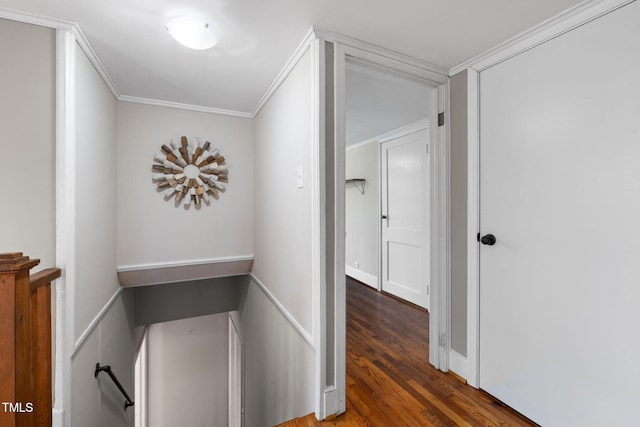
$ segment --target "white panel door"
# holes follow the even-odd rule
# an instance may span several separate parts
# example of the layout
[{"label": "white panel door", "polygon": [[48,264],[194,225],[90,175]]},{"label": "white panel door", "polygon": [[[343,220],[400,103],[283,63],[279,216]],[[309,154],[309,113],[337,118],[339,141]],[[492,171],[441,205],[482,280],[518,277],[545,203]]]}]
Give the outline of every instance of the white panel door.
[{"label": "white panel door", "polygon": [[543,426],[637,426],[640,400],[640,119],[640,3],[635,2],[482,72],[480,83],[481,144],[480,153],[481,233],[495,235],[495,245],[480,244],[480,386]]},{"label": "white panel door", "polygon": [[382,230],[382,289],[390,293],[424,308],[429,309],[428,279],[429,275],[429,252],[428,203],[429,189],[428,128],[381,144],[381,170]]}]

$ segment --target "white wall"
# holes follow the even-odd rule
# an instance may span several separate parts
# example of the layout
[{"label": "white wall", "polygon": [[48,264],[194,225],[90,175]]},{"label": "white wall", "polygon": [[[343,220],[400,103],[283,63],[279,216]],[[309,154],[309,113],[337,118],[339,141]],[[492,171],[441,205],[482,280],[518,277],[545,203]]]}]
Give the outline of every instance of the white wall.
[{"label": "white wall", "polygon": [[82,50],[76,45],[75,87],[76,99],[75,123],[76,155],[75,167],[76,209],[70,220],[74,220],[76,235],[67,237],[75,240],[75,272],[66,271],[67,277],[76,277],[73,281],[67,280],[67,292],[74,297],[66,311],[73,314],[73,340],[77,347],[67,349],[71,357],[71,400],[64,403],[72,426],[131,426],[133,422],[133,410],[124,411],[124,400],[109,378],[101,374],[97,380],[93,375],[96,362],[111,366],[126,390],[133,396],[133,297],[126,291],[109,303],[119,290],[116,270],[116,101]]},{"label": "white wall", "polygon": [[[312,81],[311,54],[308,50],[286,79],[256,117],[254,122],[255,194],[254,226],[255,230],[255,259],[252,271],[266,286],[308,333],[312,335],[312,298],[311,275],[312,245],[311,208],[312,204],[310,184],[311,179],[312,118]],[[297,170],[300,165],[305,169],[305,179],[304,188],[297,188]]]},{"label": "white wall", "polygon": [[[345,220],[346,232],[345,243],[347,274],[373,287],[377,287],[380,254],[378,236],[380,230],[379,185],[379,160],[380,146],[377,140],[368,143],[347,148],[346,155],[346,179],[365,178],[364,196],[353,184],[347,184],[345,191],[346,207],[346,216]],[[359,268],[354,264],[359,263]]]},{"label": "white wall", "polygon": [[191,426],[214,427],[227,427],[228,420],[228,313],[211,315],[179,320],[151,325],[148,332],[148,421],[150,426],[157,427]]},{"label": "white wall", "polygon": [[55,33],[52,29],[0,19],[0,55],[3,59],[0,74],[0,142],[2,157],[2,167],[4,179],[0,180],[0,191],[3,200],[0,212],[0,252],[22,251],[25,255],[41,259],[41,264],[33,270],[55,266],[55,68]]},{"label": "white wall", "polygon": [[[118,176],[118,266],[127,266],[200,260],[224,257],[244,256],[253,254],[253,178],[252,121],[248,119],[138,104],[119,102],[117,109],[117,130],[118,150],[117,169],[110,171]],[[218,200],[211,199],[211,204],[196,208],[194,204],[188,209],[183,206],[176,207],[173,200],[167,201],[156,190],[156,186],[152,179],[153,158],[163,144],[168,144],[171,139],[179,139],[184,134],[192,143],[196,136],[203,143],[208,140],[225,156],[229,170],[229,182],[225,193],[221,193]]]}]

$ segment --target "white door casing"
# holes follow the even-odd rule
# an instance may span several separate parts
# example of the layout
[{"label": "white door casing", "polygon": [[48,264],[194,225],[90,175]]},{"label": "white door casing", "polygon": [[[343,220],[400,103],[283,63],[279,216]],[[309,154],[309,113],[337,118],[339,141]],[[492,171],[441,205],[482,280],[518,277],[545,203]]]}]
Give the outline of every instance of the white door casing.
[{"label": "white door casing", "polygon": [[[337,400],[337,414],[346,411],[346,329],[346,293],[344,275],[344,210],[346,134],[345,84],[345,63],[348,56],[394,72],[408,76],[433,88],[430,98],[430,111],[444,111],[445,125],[430,127],[431,148],[431,182],[430,227],[434,232],[431,241],[430,261],[431,269],[431,300],[430,337],[438,336],[437,345],[430,345],[429,362],[443,371],[448,371],[449,327],[449,233],[448,222],[449,214],[447,201],[449,165],[448,134],[448,75],[421,62],[341,35],[315,29],[318,37],[334,43],[334,128],[334,169],[328,168],[334,179],[333,209],[335,248],[333,255],[335,292],[334,305],[326,307],[327,317],[333,317],[334,330],[326,330],[319,340],[333,341],[335,347],[332,353],[319,352],[319,366],[324,366],[330,357],[334,360],[335,372],[334,381]],[[326,382],[330,383],[332,378],[327,377]]]},{"label": "white door casing", "polygon": [[430,173],[428,148],[429,128],[399,137],[381,144],[381,216],[382,290],[390,293],[426,309],[429,309],[429,292],[428,288],[429,268],[429,205]]},{"label": "white door casing", "polygon": [[242,388],[242,347],[240,337],[231,313],[228,318],[228,322],[229,358],[228,362],[229,370],[229,380],[228,384],[229,390],[229,427],[241,427],[242,423],[242,397],[243,393]]},{"label": "white door casing", "polygon": [[640,343],[635,334],[640,317],[634,303],[640,299],[640,272],[637,267],[640,251],[640,90],[637,73],[640,66],[640,3],[634,2],[486,70],[480,74],[480,233],[496,235],[496,245],[480,247],[480,387],[544,426],[632,425],[636,419],[635,408],[640,397],[636,379],[640,378]]}]

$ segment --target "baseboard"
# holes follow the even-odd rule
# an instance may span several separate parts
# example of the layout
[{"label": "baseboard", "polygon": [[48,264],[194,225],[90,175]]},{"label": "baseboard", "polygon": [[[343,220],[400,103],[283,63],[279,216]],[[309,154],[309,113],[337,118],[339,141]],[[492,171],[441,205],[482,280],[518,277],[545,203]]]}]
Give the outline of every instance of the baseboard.
[{"label": "baseboard", "polygon": [[336,415],[338,411],[337,392],[335,385],[330,387],[326,388],[324,394],[324,412],[323,414],[325,419],[332,416]]},{"label": "baseboard", "polygon": [[52,427],[64,427],[64,409],[60,409],[54,408],[52,411]]},{"label": "baseboard", "polygon": [[345,268],[345,273],[350,277],[376,289],[378,288],[378,278],[375,276],[350,266],[346,265]]},{"label": "baseboard", "polygon": [[451,349],[449,353],[449,369],[467,381],[467,358],[459,354],[455,350]]}]

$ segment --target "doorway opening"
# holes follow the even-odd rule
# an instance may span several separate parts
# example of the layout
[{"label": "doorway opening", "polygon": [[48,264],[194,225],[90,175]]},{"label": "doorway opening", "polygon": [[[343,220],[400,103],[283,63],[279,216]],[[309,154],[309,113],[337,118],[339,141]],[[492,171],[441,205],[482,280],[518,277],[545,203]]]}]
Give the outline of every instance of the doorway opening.
[{"label": "doorway opening", "polygon": [[429,99],[433,89],[419,82],[370,68],[347,59],[346,80],[345,227],[345,271],[348,276],[370,286],[429,310],[429,206],[430,202],[429,121]]},{"label": "doorway opening", "polygon": [[[384,277],[401,285],[405,282],[420,282],[426,286],[422,296],[431,296],[420,304],[431,313],[428,336],[437,337],[429,348],[428,361],[440,370],[447,371],[449,330],[448,311],[448,205],[446,201],[448,174],[447,114],[448,77],[427,67],[422,67],[350,46],[334,43],[328,51],[327,62],[334,78],[327,80],[327,87],[333,88],[333,141],[327,145],[327,175],[332,181],[327,180],[328,213],[327,226],[327,248],[333,248],[333,264],[326,273],[332,280],[327,287],[327,360],[334,356],[335,380],[333,391],[337,401],[337,413],[346,412],[346,273],[368,285],[386,291]],[[351,81],[361,84],[377,80],[412,88],[413,93],[397,96],[400,110],[407,107],[407,97],[413,96],[420,107],[416,115],[402,118],[387,127],[367,129],[371,134],[357,134],[356,130],[367,130],[355,125],[353,103],[360,104],[363,111],[368,108],[378,115],[365,119],[377,126],[393,116],[383,108],[393,104],[394,89],[362,89],[360,97],[351,98]],[[382,196],[382,158],[395,174],[403,163],[415,162],[409,173],[392,178],[392,188],[406,190],[404,195],[393,191],[393,202],[404,208],[409,204],[421,206],[426,213],[422,218],[415,210],[407,209],[397,217],[395,211],[391,219]],[[351,239],[365,224],[347,218],[347,203],[364,201],[368,194],[374,196],[374,208],[367,218],[371,234],[361,239]],[[374,170],[378,175],[368,180],[366,176],[347,176],[347,162],[358,157],[351,154],[367,149],[375,159]],[[387,219],[399,225],[419,225],[417,242],[400,242],[383,234]],[[412,278],[407,273],[407,265],[420,265]],[[367,255],[354,254],[358,245],[365,246]],[[425,145],[413,144],[422,131]],[[424,203],[411,197],[406,194],[424,195]],[[382,99],[382,106],[374,104],[375,95]],[[438,126],[441,111],[444,125]],[[392,270],[383,271],[383,267],[389,267],[390,259]],[[426,167],[419,167],[421,160],[425,160]],[[383,149],[386,142],[391,143],[388,150]],[[347,149],[347,139],[354,148]],[[405,300],[409,295],[398,295]],[[328,299],[332,292],[334,300]],[[404,141],[395,141],[408,136]]]}]

